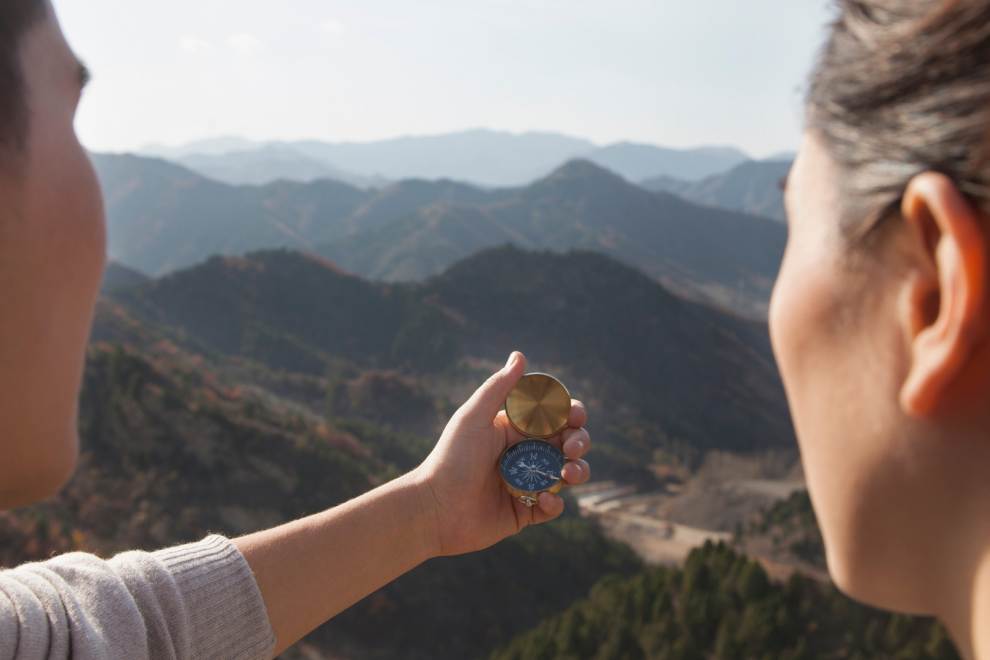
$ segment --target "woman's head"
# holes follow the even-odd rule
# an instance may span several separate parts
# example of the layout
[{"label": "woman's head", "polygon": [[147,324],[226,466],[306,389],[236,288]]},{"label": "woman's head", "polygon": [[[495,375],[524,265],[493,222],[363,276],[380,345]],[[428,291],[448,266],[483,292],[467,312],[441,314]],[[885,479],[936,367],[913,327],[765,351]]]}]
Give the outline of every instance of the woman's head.
[{"label": "woman's head", "polygon": [[864,601],[904,611],[937,612],[945,588],[955,588],[960,566],[978,563],[990,544],[990,396],[990,287],[990,223],[984,210],[990,204],[990,0],[844,0],[811,80],[807,108],[807,133],[787,186],[790,239],[771,308],[771,328],[776,352],[794,416],[812,496],[825,537],[830,570],[841,588]]},{"label": "woman's head", "polygon": [[840,0],[840,12],[811,78],[807,109],[808,128],[818,133],[838,167],[843,206],[842,230],[851,241],[866,239],[894,209],[912,176],[930,170],[947,174],[962,192],[981,198],[990,198],[990,22],[990,3],[979,0]]},{"label": "woman's head", "polygon": [[104,219],[100,193],[93,169],[74,132],[74,115],[85,79],[84,70],[67,45],[48,0],[3,0],[0,7],[0,255],[0,442],[0,508],[25,503],[55,491],[71,474],[76,455],[76,409],[86,344],[105,257]]}]

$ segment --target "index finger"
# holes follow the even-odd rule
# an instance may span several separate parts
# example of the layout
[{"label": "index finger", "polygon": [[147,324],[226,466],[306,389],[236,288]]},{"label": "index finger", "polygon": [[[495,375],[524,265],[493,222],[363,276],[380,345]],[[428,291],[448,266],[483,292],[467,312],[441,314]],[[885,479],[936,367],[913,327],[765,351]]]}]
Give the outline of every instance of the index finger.
[{"label": "index finger", "polygon": [[[509,421],[506,411],[502,409],[494,420],[496,426],[503,429],[506,433],[507,447],[514,445],[521,441],[529,438],[518,431]],[[584,403],[579,400],[572,399],[567,425],[568,429],[580,429],[587,423],[588,415]],[[563,451],[563,434],[567,432],[567,428],[553,436],[543,440]]]},{"label": "index finger", "polygon": [[571,408],[568,419],[568,426],[571,428],[582,428],[587,424],[588,416],[587,410],[583,402],[579,400],[573,399],[571,401]]}]

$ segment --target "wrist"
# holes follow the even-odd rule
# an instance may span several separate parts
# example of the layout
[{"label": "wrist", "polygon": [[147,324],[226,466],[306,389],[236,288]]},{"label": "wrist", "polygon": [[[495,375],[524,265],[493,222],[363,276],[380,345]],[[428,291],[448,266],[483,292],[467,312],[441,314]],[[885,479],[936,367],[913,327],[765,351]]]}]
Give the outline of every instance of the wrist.
[{"label": "wrist", "polygon": [[425,561],[442,555],[442,548],[437,501],[433,487],[428,476],[421,466],[396,479],[403,497],[407,498],[412,510],[411,515],[422,560]]}]

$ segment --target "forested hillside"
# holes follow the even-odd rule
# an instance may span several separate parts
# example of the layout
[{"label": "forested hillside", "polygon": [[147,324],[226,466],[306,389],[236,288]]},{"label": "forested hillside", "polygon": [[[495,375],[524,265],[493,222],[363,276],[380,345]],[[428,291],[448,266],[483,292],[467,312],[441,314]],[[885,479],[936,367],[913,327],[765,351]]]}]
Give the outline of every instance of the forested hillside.
[{"label": "forested hillside", "polygon": [[555,659],[638,660],[650,657],[671,660],[762,658],[779,660],[858,658],[897,658],[907,660],[953,659],[958,657],[943,628],[928,620],[894,616],[855,604],[833,589],[796,574],[784,584],[774,584],[759,564],[724,545],[708,545],[693,552],[682,569],[654,568],[628,578],[606,578],[595,586],[588,597],[521,636],[491,656],[493,660],[548,660]]},{"label": "forested hillside", "polygon": [[[564,254],[526,252],[509,246],[481,252],[422,285],[380,284],[347,275],[325,259],[286,251],[264,252],[241,257],[216,257],[200,265],[112,295],[113,301],[140,323],[166,329],[173,339],[197,351],[249,360],[270,370],[332,378],[349,364],[356,369],[396,370],[420,381],[424,388],[485,377],[470,365],[502,362],[511,350],[523,350],[537,367],[558,372],[593,409],[593,424],[600,442],[599,475],[632,480],[646,480],[644,458],[661,448],[693,460],[712,447],[750,452],[794,445],[782,389],[772,360],[766,327],[680,298],[642,274],[603,255],[583,252]],[[99,320],[96,336],[120,340]],[[453,400],[466,393],[456,387],[443,387]]]},{"label": "forested hillside", "polygon": [[[0,515],[0,567],[71,550],[86,550],[105,555],[132,548],[152,549],[197,539],[212,531],[234,536],[316,512],[361,493],[422,460],[435,439],[397,433],[364,419],[340,419],[330,422],[268,392],[231,384],[189,354],[158,361],[125,349],[99,345],[90,350],[81,405],[81,461],[76,475],[64,492],[51,502]],[[628,574],[640,565],[628,549],[605,539],[592,523],[572,517],[550,525],[531,529],[487,552],[430,562],[369,598],[310,637],[307,646],[330,658],[449,658],[482,657],[507,638],[582,596],[602,574]],[[199,368],[175,368],[190,358]]]}]

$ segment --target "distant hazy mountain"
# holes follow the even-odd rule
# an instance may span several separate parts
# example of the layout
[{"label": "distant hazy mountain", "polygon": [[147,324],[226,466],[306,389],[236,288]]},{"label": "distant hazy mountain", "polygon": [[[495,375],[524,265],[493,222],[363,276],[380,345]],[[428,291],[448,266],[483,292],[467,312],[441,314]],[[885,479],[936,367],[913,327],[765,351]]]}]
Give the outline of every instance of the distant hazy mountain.
[{"label": "distant hazy mountain", "polygon": [[348,270],[371,278],[401,281],[428,277],[479,250],[506,243],[532,248],[553,250],[582,249],[601,251],[636,267],[677,290],[712,300],[756,316],[763,312],[778,269],[786,237],[783,228],[762,218],[695,205],[668,194],[648,192],[589,162],[575,160],[528,187],[502,191],[500,198],[486,204],[438,203],[372,231],[359,232],[319,250]]},{"label": "distant hazy mountain", "polygon": [[747,155],[740,150],[730,147],[709,147],[681,150],[664,148],[651,145],[626,143],[620,143],[596,150],[586,155],[586,158],[632,181],[638,181],[655,176],[669,176],[690,181],[698,180],[727,170],[748,159]]},{"label": "distant hazy mountain", "polygon": [[209,178],[236,185],[240,184],[261,185],[281,180],[309,182],[321,179],[332,179],[363,188],[385,185],[385,180],[352,174],[336,168],[324,161],[310,157],[295,149],[281,146],[263,146],[241,151],[231,151],[218,154],[199,153],[172,158],[177,162]]},{"label": "distant hazy mountain", "polygon": [[437,203],[483,203],[496,199],[501,194],[450,181],[404,181],[368,192],[330,179],[304,183],[282,181],[262,186],[233,186],[202,177],[188,169],[162,160],[129,155],[92,155],[104,191],[109,225],[109,252],[112,259],[149,274],[158,275],[197,263],[215,254],[238,254],[272,247],[314,248],[362,231],[370,231]]},{"label": "distant hazy mountain", "polygon": [[214,254],[238,254],[267,247],[288,246],[302,248],[347,236],[346,219],[370,198],[363,190],[333,181],[320,181],[308,184],[281,182],[258,187],[228,185],[205,178],[185,168],[164,161],[133,156],[94,155],[93,159],[104,190],[109,226],[109,253],[111,258],[146,273],[156,275],[197,263]]},{"label": "distant hazy mountain", "polygon": [[782,151],[771,155],[762,159],[762,160],[767,161],[784,161],[793,162],[797,156],[797,152],[788,150],[789,151]]},{"label": "distant hazy mountain", "polygon": [[104,274],[101,290],[102,293],[110,293],[149,282],[151,278],[135,270],[112,261],[107,264]]},{"label": "distant hazy mountain", "polygon": [[250,151],[276,147],[281,153],[295,153],[301,158],[326,165],[336,170],[367,178],[396,180],[411,178],[434,179],[454,179],[486,186],[503,186],[527,183],[543,175],[566,160],[595,149],[595,145],[589,141],[558,134],[533,132],[519,134],[479,129],[432,136],[403,137],[367,142],[280,141],[264,143],[231,138],[201,141],[170,148],[155,146],[144,149],[142,153],[176,160],[192,165],[201,162],[200,155],[218,156],[238,154],[241,159]]},{"label": "distant hazy mountain", "polygon": [[[217,258],[115,296],[115,300],[156,326],[173,328],[212,351],[254,359],[276,369],[321,375],[338,360],[345,359],[367,368],[412,368],[420,373],[446,370],[465,358],[502,359],[514,348],[520,348],[542,364],[563,365],[595,384],[595,397],[618,403],[657,423],[667,437],[701,448],[764,449],[793,443],[785,402],[770,351],[765,324],[751,323],[673,295],[648,277],[605,256],[593,253],[532,253],[505,247],[474,255],[429,282],[399,287],[369,282],[340,272],[330,262],[288,251],[257,253],[242,257]],[[668,441],[658,436],[647,441],[657,447]]]},{"label": "distant hazy mountain", "polygon": [[183,145],[171,146],[156,144],[150,144],[143,147],[139,150],[140,154],[169,159],[177,159],[195,154],[216,155],[232,152],[252,150],[265,144],[234,136],[221,136],[219,137],[194,141]]},{"label": "distant hazy mountain", "polygon": [[585,140],[557,134],[535,132],[516,134],[487,130],[472,130],[463,132],[421,137],[407,137],[364,143],[327,143],[315,141],[295,142],[290,145],[311,156],[323,159],[347,170],[367,175],[376,175],[395,180],[409,178],[438,179],[448,178],[488,186],[519,185],[539,177],[569,158],[595,148],[593,144]]},{"label": "distant hazy mountain", "polygon": [[[708,147],[680,150],[642,144],[622,143],[601,147],[583,139],[547,132],[515,133],[478,129],[431,136],[405,137],[364,143],[307,141],[258,143],[232,138],[221,138],[170,148],[157,146],[145,149],[143,153],[176,160],[215,178],[235,183],[263,182],[275,179],[266,171],[263,178],[250,162],[249,152],[274,149],[285,159],[291,153],[309,163],[269,168],[284,178],[310,181],[316,171],[312,161],[330,167],[331,178],[363,184],[359,177],[395,180],[409,178],[438,179],[448,178],[491,187],[517,186],[529,183],[574,158],[587,158],[635,182],[662,174],[693,181],[726,170],[748,158],[739,150],[727,147]],[[256,160],[265,163],[271,156],[258,156]],[[293,175],[297,166],[299,177]]]},{"label": "distant hazy mountain", "polygon": [[792,161],[747,161],[724,173],[714,175],[697,182],[691,182],[669,177],[657,177],[645,180],[642,185],[650,190],[669,192],[700,204],[719,207],[771,218],[784,223],[786,216],[780,183],[790,170]]}]

